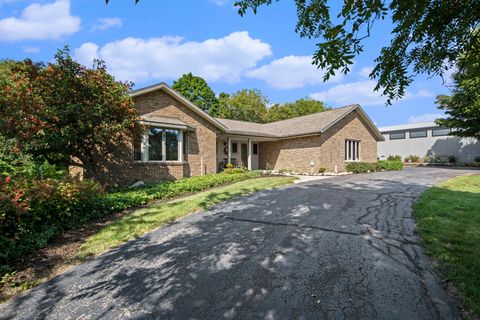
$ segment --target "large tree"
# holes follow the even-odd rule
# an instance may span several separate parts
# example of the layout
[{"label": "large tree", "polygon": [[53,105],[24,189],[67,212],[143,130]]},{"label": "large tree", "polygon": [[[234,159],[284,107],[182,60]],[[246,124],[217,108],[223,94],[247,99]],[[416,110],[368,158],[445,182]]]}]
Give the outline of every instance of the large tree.
[{"label": "large tree", "polygon": [[458,69],[453,75],[453,83],[454,87],[450,96],[441,96],[437,97],[437,101],[439,108],[445,110],[447,118],[437,120],[437,124],[453,128],[452,134],[461,137],[474,137],[480,140],[480,50],[473,55],[463,58],[458,65]]},{"label": "large tree", "polygon": [[206,112],[213,116],[217,116],[219,104],[218,100],[215,95],[215,94],[206,81],[201,77],[192,75],[192,73],[182,75],[177,81],[174,81],[173,88],[202,109]]},{"label": "large tree", "polygon": [[33,62],[29,59],[0,67],[0,135],[18,140],[18,148],[38,158],[46,159],[54,163],[69,165],[76,158],[80,160],[88,175],[94,175],[97,168],[98,156],[106,156],[115,151],[118,144],[133,137],[139,127],[137,123],[138,118],[132,100],[129,95],[131,84],[117,81],[107,72],[103,63],[97,60],[92,68],[87,68],[74,61],[66,48],[57,52],[54,62],[46,64]]},{"label": "large tree", "polygon": [[262,94],[260,90],[256,89],[242,89],[230,95],[223,93],[220,94],[220,106],[219,117],[236,120],[260,123],[264,123],[267,111],[268,98]]},{"label": "large tree", "polygon": [[[413,81],[413,76],[420,73],[440,75],[457,63],[462,54],[469,55],[476,50],[480,34],[474,32],[480,21],[480,2],[476,0],[393,0],[389,1],[371,0],[342,0],[338,12],[332,0],[295,0],[298,21],[295,30],[302,37],[320,39],[313,55],[313,63],[326,70],[325,81],[337,72],[348,72],[356,56],[364,51],[363,41],[375,31],[375,21],[389,19],[393,22],[392,38],[390,44],[382,48],[376,60],[376,65],[370,76],[378,80],[376,88],[388,97],[388,103],[404,95],[406,87]],[[261,5],[270,5],[275,1],[269,0],[239,0],[234,3],[239,9],[239,14],[244,16],[250,8],[255,14]]]},{"label": "large tree", "polygon": [[288,119],[301,116],[324,111],[331,110],[323,102],[309,98],[302,98],[292,103],[278,104],[271,106],[268,110],[265,120],[265,122],[271,122]]},{"label": "large tree", "polygon": [[[475,31],[480,21],[480,4],[479,0],[359,0],[330,1],[326,0],[295,0],[298,21],[295,30],[301,37],[320,39],[313,55],[313,63],[322,69],[326,69],[325,81],[337,72],[348,73],[355,57],[364,51],[364,40],[369,37],[374,30],[375,21],[390,19],[393,25],[392,38],[389,45],[382,48],[376,60],[376,66],[369,76],[378,80],[376,88],[386,95],[389,104],[395,99],[402,97],[416,74],[442,75],[456,64],[462,54],[468,55],[475,50],[480,34]],[[256,14],[260,6],[273,4],[274,0],[236,0],[234,5],[242,17],[250,9]],[[335,3],[342,3],[337,9]],[[141,0],[134,0],[135,4]]]}]

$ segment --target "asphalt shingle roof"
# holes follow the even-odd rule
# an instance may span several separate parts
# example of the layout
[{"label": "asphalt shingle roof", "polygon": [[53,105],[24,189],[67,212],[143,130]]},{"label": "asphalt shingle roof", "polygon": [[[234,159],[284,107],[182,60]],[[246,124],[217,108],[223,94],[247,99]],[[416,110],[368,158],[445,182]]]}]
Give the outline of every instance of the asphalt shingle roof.
[{"label": "asphalt shingle roof", "polygon": [[228,128],[227,133],[254,135],[270,137],[285,137],[298,136],[319,133],[323,132],[350,112],[358,108],[360,106],[356,104],[326,111],[275,122],[264,124],[217,118],[216,119]]}]

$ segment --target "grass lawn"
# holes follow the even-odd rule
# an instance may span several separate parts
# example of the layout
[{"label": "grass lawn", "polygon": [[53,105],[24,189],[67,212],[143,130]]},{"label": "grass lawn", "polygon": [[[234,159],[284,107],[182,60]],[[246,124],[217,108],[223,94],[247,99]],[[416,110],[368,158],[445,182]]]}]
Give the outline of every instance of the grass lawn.
[{"label": "grass lawn", "polygon": [[476,315],[480,317],[480,175],[457,177],[449,180],[424,192],[414,207],[414,213],[417,219],[418,230],[422,237],[427,253],[438,261],[438,267],[448,280],[454,282],[465,304],[472,309]]},{"label": "grass lawn", "polygon": [[144,234],[158,227],[173,221],[176,219],[200,210],[204,210],[213,205],[237,196],[258,191],[264,189],[273,188],[291,183],[296,179],[292,177],[267,177],[243,181],[223,187],[213,189],[189,196],[168,202],[150,206],[150,207],[137,210],[125,215],[102,228],[99,232],[87,239],[81,247],[77,258],[82,259],[86,257],[99,254],[124,242]]}]

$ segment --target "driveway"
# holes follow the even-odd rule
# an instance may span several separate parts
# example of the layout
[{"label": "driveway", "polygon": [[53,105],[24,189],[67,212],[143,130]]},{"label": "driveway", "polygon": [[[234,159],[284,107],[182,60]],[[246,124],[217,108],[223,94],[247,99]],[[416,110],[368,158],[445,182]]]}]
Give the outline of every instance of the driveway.
[{"label": "driveway", "polygon": [[414,231],[415,223],[411,216],[411,205],[425,188],[448,178],[472,171],[434,168],[410,168],[400,172],[392,172],[352,175],[308,182],[239,198],[219,205],[206,212],[192,215],[166,227],[158,229],[97,258],[74,268],[60,276],[15,298],[0,308],[0,318],[101,319],[372,319],[459,319],[455,304],[436,277]]}]

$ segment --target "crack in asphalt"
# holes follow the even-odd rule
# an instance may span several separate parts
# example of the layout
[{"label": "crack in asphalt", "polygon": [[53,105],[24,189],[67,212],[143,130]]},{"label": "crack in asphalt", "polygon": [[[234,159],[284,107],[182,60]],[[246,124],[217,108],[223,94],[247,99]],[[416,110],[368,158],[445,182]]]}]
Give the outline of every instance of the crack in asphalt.
[{"label": "crack in asphalt", "polygon": [[460,318],[455,303],[442,286],[432,269],[415,232],[415,222],[411,214],[411,206],[426,187],[463,172],[443,169],[420,168],[394,172],[377,173],[335,178],[264,191],[225,202],[201,213],[192,215],[131,241],[13,299],[1,307],[0,319],[71,319],[82,318],[129,319],[133,318],[192,319],[400,319],[407,320]]},{"label": "crack in asphalt", "polygon": [[351,235],[358,236],[362,234],[360,233],[346,231],[327,228],[317,226],[302,224],[287,222],[274,222],[261,220],[241,218],[233,217],[220,214],[216,216],[223,218],[227,220],[253,223],[269,225],[278,226],[291,226],[319,230],[347,235]]}]

